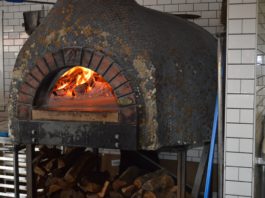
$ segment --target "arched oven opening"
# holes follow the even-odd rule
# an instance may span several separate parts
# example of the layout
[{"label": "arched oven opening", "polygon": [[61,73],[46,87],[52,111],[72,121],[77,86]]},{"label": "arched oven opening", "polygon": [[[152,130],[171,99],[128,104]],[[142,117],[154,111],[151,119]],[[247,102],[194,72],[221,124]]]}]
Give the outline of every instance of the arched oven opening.
[{"label": "arched oven opening", "polygon": [[85,146],[97,148],[112,148],[134,150],[137,148],[137,117],[135,93],[120,66],[109,57],[99,52],[84,48],[66,48],[52,54],[48,53],[44,57],[39,59],[37,63],[25,77],[24,83],[20,86],[17,107],[18,119],[17,126],[21,132],[15,137],[18,142],[38,144],[74,146]]},{"label": "arched oven opening", "polygon": [[[81,66],[65,67],[59,71],[54,75],[52,75],[43,81],[40,86],[35,97],[33,105],[32,118],[34,120],[58,120],[79,121],[101,121],[96,119],[91,120],[91,117],[86,116],[86,112],[92,112],[100,114],[101,113],[112,115],[113,119],[108,121],[118,122],[118,115],[119,107],[118,100],[110,84],[98,73],[88,68]],[[76,116],[78,114],[81,116],[81,120],[80,117]],[[45,112],[50,112],[47,114],[43,113]]]}]

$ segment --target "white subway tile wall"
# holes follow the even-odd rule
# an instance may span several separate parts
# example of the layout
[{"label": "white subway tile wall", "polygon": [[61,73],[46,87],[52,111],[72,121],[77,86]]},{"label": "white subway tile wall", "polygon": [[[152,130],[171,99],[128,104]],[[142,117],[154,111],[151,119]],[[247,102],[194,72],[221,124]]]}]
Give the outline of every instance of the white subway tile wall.
[{"label": "white subway tile wall", "polygon": [[[23,17],[23,12],[27,11],[40,10],[44,10],[46,14],[47,12],[53,5],[45,5],[29,3],[12,3],[4,1],[0,1],[0,11],[3,11],[3,27],[3,31],[2,39],[3,37],[4,65],[4,98],[0,97],[0,101],[5,101],[5,107],[7,103],[9,95],[9,88],[11,81],[12,73],[16,58],[21,48],[28,37],[22,24],[24,22]],[[57,0],[40,0],[47,2],[54,2]]]},{"label": "white subway tile wall", "polygon": [[5,107],[4,96],[4,69],[3,52],[3,19],[2,21],[3,17],[3,13],[0,9],[0,111],[4,111]]},{"label": "white subway tile wall", "polygon": [[229,198],[250,197],[254,197],[254,183],[253,178],[254,160],[255,122],[254,118],[255,108],[255,95],[256,89],[255,85],[256,73],[255,69],[256,63],[256,58],[257,38],[256,33],[257,13],[256,9],[257,5],[256,1],[250,0],[228,0],[227,33],[227,57],[226,80],[226,105],[225,114],[226,118],[225,123],[225,157],[224,165],[225,169],[224,184],[224,197]]}]

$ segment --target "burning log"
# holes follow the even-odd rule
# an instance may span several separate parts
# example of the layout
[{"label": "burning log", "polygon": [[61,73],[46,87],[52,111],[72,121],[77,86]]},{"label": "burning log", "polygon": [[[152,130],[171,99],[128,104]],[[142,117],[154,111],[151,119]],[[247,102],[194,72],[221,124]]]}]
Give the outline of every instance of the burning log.
[{"label": "burning log", "polygon": [[86,95],[100,96],[104,95],[105,96],[111,96],[113,95],[111,85],[110,87],[106,81],[105,81],[103,77],[100,76],[95,72],[86,68],[80,67],[79,68],[78,66],[71,69],[66,72],[59,78],[54,87],[52,91],[53,95],[53,97],[76,96],[87,94]]},{"label": "burning log", "polygon": [[88,88],[88,83],[83,83],[85,84],[77,85],[79,86],[75,87],[74,91],[76,91],[74,92],[78,94],[76,95],[84,95],[86,92]]}]

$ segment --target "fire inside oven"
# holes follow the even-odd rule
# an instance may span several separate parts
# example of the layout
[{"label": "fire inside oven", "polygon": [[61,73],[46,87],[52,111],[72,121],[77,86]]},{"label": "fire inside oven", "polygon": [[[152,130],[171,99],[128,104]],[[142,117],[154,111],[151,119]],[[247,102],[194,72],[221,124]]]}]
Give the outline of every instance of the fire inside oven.
[{"label": "fire inside oven", "polygon": [[67,67],[60,70],[45,81],[39,90],[37,95],[34,107],[32,111],[32,120],[48,120],[77,121],[86,122],[90,121],[107,122],[111,122],[115,123],[119,121],[118,111],[119,109],[118,100],[111,85],[98,73],[88,68],[81,66],[75,66],[71,67]]},{"label": "fire inside oven", "polygon": [[108,82],[100,75],[90,69],[80,66],[76,66],[68,70],[63,73],[52,87],[49,97],[47,105],[47,109],[53,110],[72,111],[116,111],[118,107],[117,104],[117,100],[115,96],[112,88]]}]

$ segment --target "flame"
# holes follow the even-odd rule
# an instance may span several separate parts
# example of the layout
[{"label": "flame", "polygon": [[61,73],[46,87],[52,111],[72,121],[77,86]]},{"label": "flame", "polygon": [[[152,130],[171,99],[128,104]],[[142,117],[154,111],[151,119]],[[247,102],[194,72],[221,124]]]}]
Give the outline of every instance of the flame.
[{"label": "flame", "polygon": [[89,97],[102,96],[113,96],[113,91],[110,85],[106,82],[104,78],[95,72],[90,69],[79,66],[77,66],[70,69],[63,74],[56,83],[51,93],[55,96],[53,97],[64,96],[72,97],[85,96]]}]

